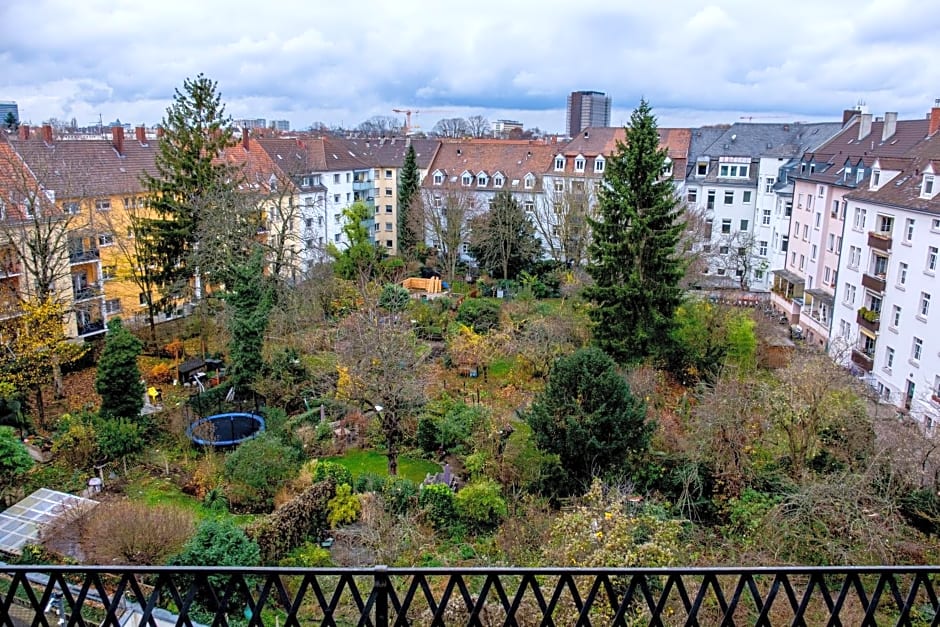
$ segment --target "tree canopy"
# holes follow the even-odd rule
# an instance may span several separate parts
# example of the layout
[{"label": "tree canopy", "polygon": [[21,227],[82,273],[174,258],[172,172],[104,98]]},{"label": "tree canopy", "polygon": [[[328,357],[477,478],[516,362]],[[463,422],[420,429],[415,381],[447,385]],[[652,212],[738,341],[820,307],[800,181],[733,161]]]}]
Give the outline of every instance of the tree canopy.
[{"label": "tree canopy", "polygon": [[551,370],[545,388],[536,398],[526,416],[537,445],[541,450],[558,455],[560,464],[558,471],[560,481],[556,487],[562,494],[581,493],[587,488],[593,476],[622,477],[627,473],[633,460],[648,448],[653,425],[646,421],[646,409],[643,402],[633,397],[627,383],[618,371],[615,361],[598,348],[589,346],[557,360]]},{"label": "tree canopy", "polygon": [[680,216],[680,206],[671,181],[664,175],[667,170],[667,153],[660,147],[656,122],[648,103],[644,99],[632,114],[624,142],[618,142],[616,152],[608,158],[603,182],[599,190],[599,219],[589,219],[593,232],[587,270],[596,283],[585,290],[585,295],[594,305],[590,313],[595,326],[594,333],[595,343],[621,363],[641,360],[654,354],[665,345],[674,323],[674,313],[682,299],[683,264],[677,250],[683,228]]},{"label": "tree canopy", "polygon": [[418,195],[419,187],[419,174],[416,161],[416,153],[413,146],[409,145],[399,179],[398,194],[398,255],[407,258],[413,256],[419,243],[423,242],[422,234],[419,230],[421,222],[415,217],[416,209],[413,205],[421,200]]},{"label": "tree canopy", "polygon": [[128,329],[124,327],[120,318],[114,318],[108,322],[108,333],[102,353],[98,362],[95,383],[95,389],[102,398],[100,412],[104,417],[137,419],[144,404],[144,396],[145,390],[137,360],[142,350],[142,344]]},{"label": "tree canopy", "polygon": [[503,279],[513,278],[538,258],[541,252],[541,243],[535,235],[534,225],[520,205],[509,192],[504,191],[497,194],[487,212],[474,217],[471,221],[469,251],[483,269],[492,274],[498,272]]}]

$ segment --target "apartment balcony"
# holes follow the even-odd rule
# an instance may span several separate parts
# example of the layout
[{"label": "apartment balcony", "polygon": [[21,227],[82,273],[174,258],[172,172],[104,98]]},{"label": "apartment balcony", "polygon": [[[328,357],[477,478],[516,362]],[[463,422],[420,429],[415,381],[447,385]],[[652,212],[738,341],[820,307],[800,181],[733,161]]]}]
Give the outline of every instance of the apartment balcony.
[{"label": "apartment balcony", "polygon": [[25,565],[4,565],[9,590],[3,608],[9,624],[192,624],[198,621],[205,624],[300,625],[482,625],[769,624],[888,624],[918,624],[940,613],[940,602],[934,591],[940,568],[936,566],[901,566],[646,568],[391,568],[381,565],[370,568],[113,567]]},{"label": "apartment balcony", "polygon": [[91,299],[102,295],[102,287],[100,283],[92,283],[78,286],[73,285],[73,298],[75,302]]},{"label": "apartment balcony", "polygon": [[858,310],[856,322],[860,326],[874,333],[878,333],[880,326],[880,313],[863,307]]},{"label": "apartment balcony", "polygon": [[892,238],[889,234],[876,231],[869,231],[868,236],[868,247],[885,252],[890,252],[892,245]]},{"label": "apartment balcony", "polygon": [[100,251],[96,248],[91,248],[89,249],[82,249],[70,250],[69,255],[70,264],[79,264],[97,261],[100,257]]},{"label": "apartment balcony", "polygon": [[77,325],[77,330],[78,336],[82,337],[96,334],[104,332],[105,328],[105,322],[102,320],[96,320],[81,324],[81,323]]},{"label": "apartment balcony", "polygon": [[852,349],[851,361],[867,372],[871,372],[873,369],[873,355],[869,355],[859,349]]},{"label": "apartment balcony", "polygon": [[862,285],[866,288],[878,293],[882,293],[885,291],[886,283],[884,275],[875,275],[864,273],[862,276]]},{"label": "apartment balcony", "polygon": [[0,263],[0,278],[6,278],[18,276],[22,273],[21,265],[15,261],[8,261]]}]

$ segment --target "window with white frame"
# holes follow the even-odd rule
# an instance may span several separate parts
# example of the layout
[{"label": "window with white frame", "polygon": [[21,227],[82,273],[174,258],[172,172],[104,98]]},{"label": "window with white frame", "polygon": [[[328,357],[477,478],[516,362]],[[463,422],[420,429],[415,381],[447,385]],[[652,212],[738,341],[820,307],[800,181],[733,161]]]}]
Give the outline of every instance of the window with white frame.
[{"label": "window with white frame", "polygon": [[911,243],[914,235],[915,221],[913,218],[907,218],[905,222],[904,239],[904,243]]},{"label": "window with white frame", "polygon": [[935,232],[940,232],[940,218],[933,218],[931,224],[931,230]]},{"label": "window with white frame", "polygon": [[533,214],[535,209],[535,205],[533,200],[527,200],[523,202],[523,208],[525,212],[529,214]]},{"label": "window with white frame", "polygon": [[799,270],[802,271],[805,269],[805,264],[806,258],[805,260],[805,255],[801,254],[800,253],[799,260]]},{"label": "window with white frame", "polygon": [[110,199],[104,198],[106,199],[97,199],[95,203],[96,210],[101,211],[107,211],[111,209],[111,203]]},{"label": "window with white frame", "polygon": [[563,192],[564,190],[564,181],[560,179],[555,179],[554,182],[554,188],[556,192]]},{"label": "window with white frame", "polygon": [[831,252],[832,251],[834,250],[834,244],[835,238],[834,234],[830,233],[828,236],[827,241],[827,250]]},{"label": "window with white frame", "polygon": [[113,234],[109,233],[102,233],[98,235],[98,245],[103,247],[105,246],[109,246],[114,244],[114,238]]},{"label": "window with white frame", "polygon": [[554,168],[556,171],[560,171],[564,170],[565,165],[565,161],[564,157],[557,156],[554,161]]},{"label": "window with white frame", "polygon": [[923,339],[914,336],[912,344],[911,357],[912,361],[917,362],[921,360],[923,352]]},{"label": "window with white frame", "polygon": [[745,203],[749,203],[751,202],[752,192],[749,190],[744,190],[742,194],[742,202]]},{"label": "window with white frame", "polygon": [[818,230],[821,226],[821,220],[822,216],[821,212],[816,212],[815,214],[814,229]]},{"label": "window with white frame", "polygon": [[829,284],[831,280],[832,272],[831,268],[829,266],[825,266],[824,271],[824,278],[823,280],[824,284]]},{"label": "window with white frame", "polygon": [[935,186],[934,177],[932,174],[925,174],[923,180],[922,187],[921,196],[925,198],[932,198],[934,194],[934,184]]},{"label": "window with white frame", "polygon": [[890,372],[890,371],[893,366],[895,354],[895,350],[891,347],[886,347],[885,356],[885,369]]},{"label": "window with white frame", "polygon": [[776,181],[775,177],[766,177],[765,182],[764,193],[769,194],[773,192],[773,187]]},{"label": "window with white frame", "polygon": [[728,205],[733,204],[734,200],[734,190],[726,190],[724,193],[724,204]]},{"label": "window with white frame", "polygon": [[594,173],[600,173],[604,172],[605,168],[605,160],[599,156],[595,158],[594,165]]},{"label": "window with white frame", "polygon": [[762,209],[762,225],[766,226],[771,224],[771,209]]},{"label": "window with white frame", "polygon": [[861,255],[861,248],[854,246],[850,246],[848,262],[848,267],[851,269],[858,269],[860,263]]},{"label": "window with white frame", "polygon": [[121,312],[121,303],[120,299],[116,298],[114,299],[110,299],[105,301],[105,314],[113,314]]},{"label": "window with white frame", "polygon": [[744,165],[722,164],[719,167],[719,177],[724,178],[747,178],[749,173],[749,165]]},{"label": "window with white frame", "polygon": [[486,174],[482,173],[480,173],[477,177],[477,186],[482,187],[486,186],[488,181],[488,178]]},{"label": "window with white frame", "polygon": [[920,296],[919,309],[919,314],[922,318],[926,318],[928,316],[930,304],[930,294],[926,292],[921,292]]},{"label": "window with white frame", "polygon": [[877,189],[880,183],[880,179],[881,173],[880,169],[872,169],[871,184],[872,189]]},{"label": "window with white frame", "polygon": [[704,176],[707,174],[708,166],[708,161],[700,161],[702,162],[697,162],[696,167],[696,176]]},{"label": "window with white frame", "polygon": [[575,158],[574,163],[574,170],[577,172],[583,172],[585,167],[585,158],[579,155],[579,156]]},{"label": "window with white frame", "polygon": [[691,188],[687,190],[687,202],[691,203],[695,203],[697,200],[697,188]]},{"label": "window with white frame", "polygon": [[723,218],[721,226],[721,233],[726,234],[731,234],[731,226],[732,222],[731,218]]},{"label": "window with white frame", "polygon": [[850,284],[846,284],[844,290],[844,303],[850,306],[854,306],[855,301],[856,297],[856,287]]},{"label": "window with white frame", "polygon": [[441,185],[443,182],[444,177],[443,173],[439,172],[435,172],[433,177],[433,181],[434,185]]},{"label": "window with white frame", "polygon": [[809,225],[804,223],[803,228],[802,238],[804,241],[808,241],[809,237]]},{"label": "window with white frame", "polygon": [[900,325],[902,310],[900,306],[896,304],[892,306],[892,312],[890,322],[890,326],[896,329]]},{"label": "window with white frame", "polygon": [[812,261],[816,261],[818,253],[818,248],[816,244],[812,244],[811,247],[811,259]]},{"label": "window with white frame", "polygon": [[797,220],[796,222],[795,220],[793,232],[794,237],[799,237],[800,231],[800,224]]},{"label": "window with white frame", "polygon": [[462,184],[465,186],[469,186],[471,185],[473,180],[473,176],[469,173],[464,173],[462,177]]},{"label": "window with white frame", "polygon": [[432,203],[433,207],[438,208],[442,208],[443,204],[441,196],[435,195],[432,200]]},{"label": "window with white frame", "polygon": [[495,174],[493,181],[494,187],[498,188],[502,188],[504,184],[504,177],[501,175],[497,174],[496,176]]},{"label": "window with white frame", "polygon": [[535,178],[531,174],[524,177],[524,189],[533,189],[535,182]]},{"label": "window with white frame", "polygon": [[854,229],[860,231],[864,230],[866,221],[866,210],[859,207],[854,207],[853,227]]},{"label": "window with white frame", "polygon": [[937,265],[938,252],[938,248],[931,245],[928,249],[926,268],[927,272],[931,273],[935,272]]},{"label": "window with white frame", "polygon": [[749,220],[747,219],[741,219],[739,225],[740,223],[740,228],[739,230],[743,232],[747,232],[749,227]]},{"label": "window with white frame", "polygon": [[761,256],[767,256],[768,252],[768,241],[764,240],[759,240],[758,253]]},{"label": "window with white frame", "polygon": [[904,262],[899,262],[898,270],[897,283],[898,286],[903,286],[907,283],[908,269],[908,264]]}]

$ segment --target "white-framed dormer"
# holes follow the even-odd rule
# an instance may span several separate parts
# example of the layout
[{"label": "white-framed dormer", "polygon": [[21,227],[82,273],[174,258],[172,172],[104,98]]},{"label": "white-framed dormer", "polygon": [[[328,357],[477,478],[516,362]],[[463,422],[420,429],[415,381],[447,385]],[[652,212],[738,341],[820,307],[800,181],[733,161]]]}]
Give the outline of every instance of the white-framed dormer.
[{"label": "white-framed dormer", "polygon": [[921,184],[921,188],[920,197],[924,199],[932,199],[937,193],[940,186],[940,181],[938,181],[932,163],[929,163],[924,169]]},{"label": "white-framed dormer", "polygon": [[554,161],[554,171],[564,171],[565,167],[565,157],[559,154],[555,156]]},{"label": "white-framed dormer", "polygon": [[719,168],[718,177],[720,178],[745,179],[749,177],[751,161],[749,157],[719,157]]},{"label": "white-framed dormer", "polygon": [[445,177],[444,173],[440,170],[435,170],[433,174],[433,185],[442,185]]},{"label": "white-framed dormer", "polygon": [[586,160],[583,154],[578,154],[574,160],[574,171],[580,173],[584,172],[585,168]]},{"label": "white-framed dormer", "polygon": [[698,159],[696,163],[696,167],[695,174],[696,177],[704,177],[707,175],[709,163],[709,159],[706,155]]},{"label": "white-framed dormer", "polygon": [[493,176],[493,184],[494,188],[502,188],[505,183],[505,178],[503,174],[498,170]]},{"label": "white-framed dormer", "polygon": [[594,160],[594,172],[598,174],[604,173],[606,165],[606,161],[602,155],[598,155]]},{"label": "white-framed dormer", "polygon": [[481,170],[481,171],[477,173],[476,178],[476,183],[478,187],[486,187],[489,181],[489,178],[486,172]]},{"label": "white-framed dormer", "polygon": [[533,173],[529,172],[524,176],[523,181],[523,185],[524,189],[533,189],[535,186],[536,177]]},{"label": "white-framed dormer", "polygon": [[673,174],[673,163],[672,159],[667,156],[664,161],[662,176],[665,178],[670,178]]},{"label": "white-framed dormer", "polygon": [[884,186],[900,174],[900,170],[891,169],[882,164],[880,159],[875,159],[871,166],[871,175],[869,179],[869,190],[876,191]]},{"label": "white-framed dormer", "polygon": [[461,182],[463,186],[471,186],[475,177],[470,171],[464,171],[461,177]]}]

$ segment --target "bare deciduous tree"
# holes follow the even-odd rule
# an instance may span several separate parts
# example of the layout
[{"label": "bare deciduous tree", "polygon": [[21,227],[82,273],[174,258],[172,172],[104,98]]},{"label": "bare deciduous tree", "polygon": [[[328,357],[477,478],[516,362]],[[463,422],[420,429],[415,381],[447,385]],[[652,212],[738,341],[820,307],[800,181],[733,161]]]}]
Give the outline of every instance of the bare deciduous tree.
[{"label": "bare deciduous tree", "polygon": [[575,181],[570,185],[565,180],[560,189],[554,187],[546,190],[544,199],[535,198],[533,204],[533,222],[539,235],[551,258],[572,266],[577,266],[586,262],[587,250],[590,241],[590,227],[587,219],[595,217],[596,199],[594,193],[594,184],[590,181]]},{"label": "bare deciduous tree", "polygon": [[376,115],[361,123],[355,129],[363,135],[371,137],[389,137],[402,135],[403,125],[399,118],[392,116]]},{"label": "bare deciduous tree", "polygon": [[445,273],[449,281],[453,282],[456,272],[457,263],[460,259],[464,243],[468,242],[470,221],[478,212],[476,198],[472,193],[462,190],[447,189],[441,190],[426,190],[422,190],[421,203],[421,214],[423,218],[423,231],[426,237],[431,239],[432,246],[437,250],[442,261]]},{"label": "bare deciduous tree", "polygon": [[466,119],[467,127],[470,136],[478,138],[491,136],[491,128],[489,120],[481,115],[473,115]]},{"label": "bare deciduous tree", "polygon": [[467,120],[459,117],[453,118],[445,118],[438,121],[432,129],[431,134],[433,136],[447,138],[461,138],[471,135],[470,127]]}]

